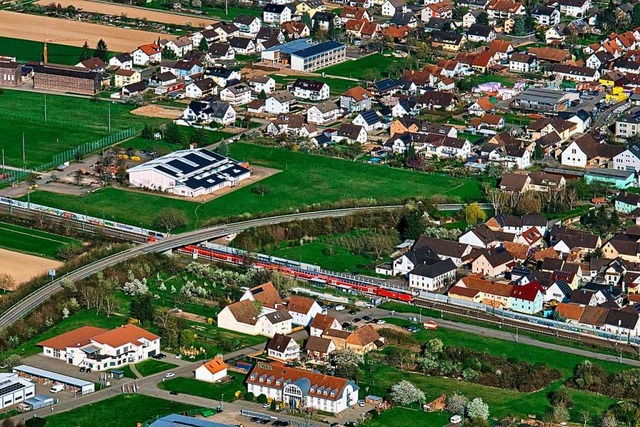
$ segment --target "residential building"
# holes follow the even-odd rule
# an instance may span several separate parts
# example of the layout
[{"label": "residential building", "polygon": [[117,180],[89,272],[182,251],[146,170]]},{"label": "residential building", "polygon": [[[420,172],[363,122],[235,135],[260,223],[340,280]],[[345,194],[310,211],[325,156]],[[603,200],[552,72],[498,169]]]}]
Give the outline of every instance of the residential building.
[{"label": "residential building", "polygon": [[623,138],[629,138],[634,136],[640,133],[640,114],[627,114],[620,117],[616,119],[615,126],[615,136]]},{"label": "residential building", "polygon": [[615,199],[615,211],[621,212],[625,214],[629,214],[637,209],[640,205],[640,195],[633,193],[620,192]]},{"label": "residential building", "polygon": [[233,23],[239,30],[242,33],[254,35],[258,34],[262,26],[262,22],[260,18],[246,15],[238,15],[233,19]]},{"label": "residential building", "polygon": [[627,149],[613,157],[613,168],[620,170],[625,170],[637,172],[640,172],[640,144],[636,143],[637,144],[629,145]]},{"label": "residential building", "polygon": [[250,103],[252,99],[252,93],[251,88],[243,84],[238,84],[233,86],[229,86],[221,90],[219,93],[221,101],[229,103],[232,106],[238,106],[245,105]]},{"label": "residential building", "polygon": [[533,8],[531,14],[537,24],[541,26],[550,27],[560,24],[560,11],[555,8],[550,6],[546,6],[542,4],[536,4]]},{"label": "residential building", "polygon": [[200,99],[208,96],[212,94],[217,91],[217,86],[213,80],[208,78],[198,80],[187,85],[186,84],[185,91],[186,97],[192,99]]},{"label": "residential building", "polygon": [[290,87],[289,89],[296,98],[306,99],[313,101],[319,101],[328,100],[330,96],[330,88],[328,84],[319,81],[308,79],[298,78]]},{"label": "residential building", "polygon": [[561,156],[561,162],[563,165],[576,167],[599,166],[609,164],[613,158],[625,151],[623,147],[604,143],[600,143],[588,134],[584,135],[574,141],[566,147]]},{"label": "residential building", "polygon": [[268,94],[275,91],[276,84],[274,79],[268,76],[258,76],[251,78],[248,82],[249,87],[251,87],[254,93],[259,94],[262,92]]},{"label": "residential building", "polygon": [[44,356],[62,360],[68,364],[87,368],[98,371],[103,371],[142,361],[160,353],[160,338],[153,334],[133,324],[128,324],[111,330],[89,326],[84,326],[79,328],[45,340],[37,344],[41,348]]},{"label": "residential building", "polygon": [[219,61],[231,61],[235,59],[235,50],[228,44],[216,42],[211,42],[208,46],[206,57],[208,61],[212,62]]},{"label": "residential building", "polygon": [[255,365],[247,378],[247,391],[252,393],[256,396],[264,395],[269,399],[284,403],[288,407],[304,410],[311,409],[324,411],[336,414],[357,404],[359,397],[359,387],[353,382],[343,378],[334,377],[310,371],[289,367],[274,363],[269,364],[260,362]]},{"label": "residential building", "polygon": [[307,111],[307,122],[312,124],[323,125],[327,125],[336,121],[341,117],[341,109],[332,101],[325,101],[309,107]]},{"label": "residential building", "polygon": [[146,66],[146,65],[159,63],[162,59],[162,48],[158,45],[154,43],[142,45],[132,52],[133,61],[133,65]]},{"label": "residential building", "polygon": [[285,22],[291,21],[292,17],[292,7],[285,5],[280,5],[269,3],[264,7],[263,12],[263,22],[266,24],[275,24],[279,26]]},{"label": "residential building", "polygon": [[292,317],[284,310],[277,310],[265,312],[260,312],[251,300],[245,299],[227,306],[218,313],[217,319],[217,323],[220,328],[251,335],[260,335],[271,337],[279,333],[285,335],[291,333],[292,329]]},{"label": "residential building", "polygon": [[544,291],[538,282],[534,281],[523,285],[514,285],[511,291],[509,303],[509,308],[514,311],[529,314],[535,314],[542,311],[544,302]]},{"label": "residential building", "polygon": [[310,298],[299,296],[292,296],[287,303],[287,310],[293,318],[292,322],[296,325],[301,325],[305,327],[308,327],[314,317],[319,314],[326,314],[326,310],[321,307],[316,301]]},{"label": "residential building", "polygon": [[219,382],[227,377],[228,365],[224,362],[222,357],[217,357],[207,362],[206,362],[194,370],[194,375],[196,380],[212,383]]},{"label": "residential building", "polygon": [[188,107],[183,112],[181,119],[187,122],[198,122],[204,124],[210,123],[212,122],[227,126],[232,125],[236,120],[236,112],[231,105],[225,102],[208,99],[191,101]]},{"label": "residential building", "polygon": [[265,102],[264,111],[268,113],[274,114],[278,114],[289,113],[291,105],[295,103],[295,98],[290,92],[286,91],[277,91],[279,92],[274,92],[269,95]]},{"label": "residential building", "polygon": [[114,56],[108,60],[109,65],[121,68],[128,69],[132,69],[134,64],[133,63],[133,56],[129,53],[123,53]]},{"label": "residential building", "polygon": [[476,258],[472,261],[471,270],[474,273],[478,273],[490,277],[496,277],[501,275],[508,271],[513,264],[513,258],[511,254],[502,248],[498,248],[493,250],[485,250]]},{"label": "residential building", "polygon": [[431,38],[432,47],[436,49],[441,49],[445,51],[449,51],[456,52],[462,48],[466,42],[467,38],[465,34],[460,34],[454,31],[447,31],[437,30],[432,33],[432,40]]},{"label": "residential building", "polygon": [[373,110],[368,110],[360,112],[353,120],[352,123],[355,125],[362,126],[367,132],[371,132],[378,129],[381,129],[384,125],[379,115]]},{"label": "residential building", "polygon": [[586,182],[590,184],[594,182],[600,182],[622,190],[631,187],[638,187],[638,181],[635,176],[635,173],[631,171],[610,169],[594,168],[587,171],[584,177]]},{"label": "residential building", "polygon": [[299,344],[292,338],[282,334],[275,334],[269,341],[266,347],[268,358],[281,362],[292,362],[300,360],[301,349]]},{"label": "residential building", "polygon": [[166,192],[175,195],[189,197],[196,197],[209,194],[222,188],[235,186],[241,181],[250,177],[251,171],[234,160],[225,157],[204,148],[180,150],[174,152],[128,169],[129,181],[132,187]]},{"label": "residential building", "polygon": [[120,87],[139,82],[141,81],[141,73],[136,70],[120,68],[114,74],[114,87]]},{"label": "residential building", "polygon": [[244,55],[250,55],[256,52],[256,46],[254,42],[251,38],[235,37],[229,40],[229,46],[234,50],[235,54]]},{"label": "residential building", "polygon": [[523,4],[512,0],[491,0],[487,6],[486,9],[490,19],[509,19],[514,18],[517,16],[522,16],[526,14],[526,10]]},{"label": "residential building", "polygon": [[370,110],[372,106],[371,102],[373,97],[372,93],[366,89],[360,86],[354,86],[340,96],[340,107],[352,112],[357,112],[365,110]]},{"label": "residential building", "polygon": [[323,338],[319,336],[310,336],[305,345],[304,350],[306,351],[308,360],[327,361],[331,353],[336,350],[335,344],[332,340],[327,338]]},{"label": "residential building", "polygon": [[481,42],[491,43],[496,37],[496,33],[492,26],[488,25],[477,24],[473,24],[466,32],[467,36],[467,40],[474,43]]},{"label": "residential building", "polygon": [[405,0],[385,0],[381,6],[381,12],[382,16],[390,17],[394,16],[398,12],[404,12],[407,7],[407,4]]},{"label": "residential building", "polygon": [[368,139],[368,134],[366,130],[363,126],[347,123],[343,123],[338,130],[338,133],[332,139],[339,142],[341,141],[345,141],[350,144],[356,142],[363,144],[367,143]]},{"label": "residential building", "polygon": [[337,321],[334,317],[324,314],[318,312],[313,318],[309,326],[309,332],[310,336],[321,337],[324,333],[330,329],[338,330],[342,329],[341,323]]},{"label": "residential building", "polygon": [[381,336],[379,335],[377,331],[370,323],[353,331],[347,331],[332,329],[327,330],[321,337],[333,340],[337,350],[349,350],[360,354],[364,354],[373,351],[382,346]]},{"label": "residential building", "polygon": [[509,59],[509,71],[516,73],[531,73],[537,71],[538,66],[538,62],[535,56],[527,54],[519,53],[513,53]]},{"label": "residential building", "polygon": [[557,2],[560,8],[560,14],[578,18],[586,17],[588,12],[591,5],[590,0],[558,0]]},{"label": "residential building", "polygon": [[456,264],[449,258],[431,264],[420,264],[408,273],[409,285],[410,288],[418,291],[425,291],[432,292],[442,288],[448,285],[454,281],[456,276]]}]

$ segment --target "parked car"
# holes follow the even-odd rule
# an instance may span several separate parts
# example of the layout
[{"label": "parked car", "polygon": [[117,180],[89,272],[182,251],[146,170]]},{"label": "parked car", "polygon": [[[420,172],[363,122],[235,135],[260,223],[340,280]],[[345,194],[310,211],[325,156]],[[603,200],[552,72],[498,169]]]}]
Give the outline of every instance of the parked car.
[{"label": "parked car", "polygon": [[81,367],[80,369],[79,367],[79,372],[84,372],[86,371],[86,367]]},{"label": "parked car", "polygon": [[272,423],[272,426],[279,427],[286,427],[290,424],[289,423],[288,421],[281,420],[277,420]]},{"label": "parked car", "polygon": [[170,391],[170,393],[168,394],[176,396],[180,393],[179,392],[175,391]]},{"label": "parked car", "polygon": [[264,419],[260,419],[259,423],[265,425],[270,423],[271,421],[271,420],[267,418],[262,418]]},{"label": "parked car", "polygon": [[347,329],[351,328],[352,326],[352,324],[348,322],[345,322],[341,324],[342,328],[346,330]]},{"label": "parked car", "polygon": [[372,321],[372,318],[369,316],[366,315],[362,317],[362,320],[369,322]]},{"label": "parked car", "polygon": [[347,312],[351,315],[353,315],[357,314],[357,310],[353,309],[352,309]]},{"label": "parked car", "polygon": [[353,321],[354,323],[358,323],[359,322],[363,320],[360,318],[354,318]]},{"label": "parked car", "polygon": [[376,322],[376,324],[381,325],[382,325],[386,323],[386,321],[382,319],[378,319]]},{"label": "parked car", "polygon": [[175,373],[171,372],[168,372],[164,374],[164,377],[167,378],[171,378],[175,377]]},{"label": "parked car", "polygon": [[360,407],[364,407],[365,405],[365,400],[360,400],[359,399],[358,404]]},{"label": "parked car", "polygon": [[163,353],[159,353],[157,354],[153,356],[151,356],[155,359],[163,359],[167,357],[167,355]]},{"label": "parked car", "polygon": [[423,323],[423,327],[428,330],[437,330],[438,328],[438,324],[434,321],[426,321]]},{"label": "parked car", "polygon": [[253,422],[257,423],[261,420],[260,419],[259,417],[254,417],[250,418],[250,421]]},{"label": "parked car", "polygon": [[335,307],[335,310],[338,311],[342,311],[346,309],[347,308],[343,305],[339,305]]}]

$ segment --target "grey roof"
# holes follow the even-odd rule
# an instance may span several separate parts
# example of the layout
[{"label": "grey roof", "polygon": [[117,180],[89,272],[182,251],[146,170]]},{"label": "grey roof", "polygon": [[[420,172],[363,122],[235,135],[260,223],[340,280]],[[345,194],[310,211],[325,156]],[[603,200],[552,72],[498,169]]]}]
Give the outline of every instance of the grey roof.
[{"label": "grey roof", "polygon": [[377,123],[381,121],[380,118],[375,111],[370,109],[371,110],[367,110],[363,111],[359,114],[369,126]]},{"label": "grey roof", "polygon": [[416,275],[429,278],[436,278],[440,276],[451,272],[456,270],[456,267],[453,261],[449,258],[439,261],[433,264],[420,264],[412,270],[409,274],[412,275]]},{"label": "grey roof", "polygon": [[61,383],[81,388],[93,385],[91,382],[46,370],[26,365],[20,365],[13,368],[13,372],[23,373],[38,377],[45,378]]},{"label": "grey roof", "polygon": [[270,312],[272,313],[265,314],[265,317],[273,324],[284,322],[290,320],[292,320],[292,316],[285,310],[279,310],[281,311]]},{"label": "grey roof", "polygon": [[342,44],[333,40],[329,40],[291,53],[291,55],[303,58],[308,58],[326,52],[337,49],[344,48],[346,47]]}]

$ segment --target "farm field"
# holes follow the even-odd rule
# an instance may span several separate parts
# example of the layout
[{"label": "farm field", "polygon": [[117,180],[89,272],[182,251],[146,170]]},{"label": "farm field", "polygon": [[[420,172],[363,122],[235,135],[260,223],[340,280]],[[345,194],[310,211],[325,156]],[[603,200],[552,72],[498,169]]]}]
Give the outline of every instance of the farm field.
[{"label": "farm field", "polygon": [[[230,5],[228,8],[228,14],[225,13],[224,3],[221,3],[217,6],[203,6],[202,9],[205,15],[214,18],[218,18],[226,20],[232,20],[239,15],[244,15],[260,17],[262,16],[262,9],[253,9]],[[161,0],[153,0],[143,5],[143,7],[153,9],[162,10],[166,10]]]},{"label": "farm field", "polygon": [[[0,55],[11,56],[15,56],[18,61],[42,61],[43,42],[19,39],[7,37],[0,37]],[[53,43],[48,43],[48,53],[49,61],[53,63],[68,65],[74,65],[78,63],[82,51],[82,47],[69,46]]]},{"label": "farm field", "polygon": [[129,112],[135,107],[117,103],[97,102],[87,99],[58,95],[46,95],[47,123],[44,118],[45,104],[45,95],[31,92],[5,90],[0,97],[0,134],[4,135],[0,142],[0,148],[5,149],[6,164],[22,166],[22,139],[24,134],[27,165],[36,165],[51,162],[54,155],[108,135],[108,118],[110,110],[112,133],[133,127],[140,131],[146,122],[155,126],[167,120],[150,118],[134,115]]},{"label": "farm field", "polygon": [[177,366],[175,364],[153,359],[148,359],[135,365],[136,370],[144,377],[152,375],[169,370]]},{"label": "farm field", "polygon": [[[466,201],[482,199],[481,183],[477,180],[468,180],[440,175],[415,172],[290,151],[245,143],[235,143],[230,146],[230,154],[232,158],[284,171],[259,182],[269,188],[268,194],[261,196],[250,191],[256,185],[240,188],[233,192],[204,204],[193,201],[169,198],[151,194],[108,188],[82,196],[61,196],[57,194],[38,191],[31,195],[32,202],[77,212],[87,211],[90,215],[102,216],[103,211],[110,218],[134,225],[151,226],[158,211],[165,206],[183,210],[188,217],[187,229],[201,226],[211,219],[278,211],[293,211],[301,207],[322,203],[335,203],[347,199],[374,200],[380,203],[400,203],[408,197],[428,197],[439,193]],[[136,210],[123,210],[121,206],[136,206]]]},{"label": "farm field", "polygon": [[322,69],[317,71],[318,73],[322,72],[329,76],[332,75],[347,77],[357,78],[361,77],[363,70],[370,69],[377,70],[381,75],[386,77],[385,73],[391,64],[399,60],[391,55],[387,56],[380,54],[374,54],[360,58],[356,60],[351,60],[347,59],[345,62]]},{"label": "farm field", "polygon": [[90,23],[74,21],[43,16],[25,14],[2,10],[0,14],[0,37],[15,37],[17,28],[19,28],[21,36],[28,40],[39,41],[50,39],[64,45],[81,47],[86,40],[90,47],[95,47],[99,39],[104,39],[110,51],[117,52],[126,52],[131,51],[144,44],[153,42],[160,37],[166,37],[163,34],[139,30],[129,29]]},{"label": "farm field", "polygon": [[81,245],[80,241],[70,238],[42,231],[6,223],[0,221],[0,248],[17,251],[50,258],[56,258],[59,250],[66,245],[70,244]]},{"label": "farm field", "polygon": [[235,394],[238,390],[243,392],[246,390],[243,384],[244,380],[244,376],[234,372],[229,375],[234,379],[228,382],[213,384],[191,378],[187,378],[179,377],[164,381],[157,386],[163,390],[172,391],[207,398],[216,401],[222,400],[224,394],[224,402],[230,402],[236,400]]},{"label": "farm field", "polygon": [[46,274],[51,268],[59,268],[63,263],[49,258],[45,258],[14,251],[5,250],[0,248],[0,273],[7,274],[13,278],[17,288],[22,284],[27,282],[34,277]]},{"label": "farm field", "polygon": [[73,410],[47,417],[47,427],[86,427],[90,426],[113,427],[120,427],[145,423],[150,419],[174,413],[179,413],[197,408],[191,405],[138,394],[126,394],[117,396],[95,403],[83,406]]},{"label": "farm field", "polygon": [[[116,3],[112,4],[87,0],[65,0],[57,3],[60,3],[64,9],[70,5],[80,8],[84,11],[116,16],[125,15],[129,18],[139,19],[154,22],[182,25],[190,25],[196,27],[203,27],[216,22],[209,19],[205,19],[195,16],[188,16],[151,10],[144,10],[140,8],[131,7],[125,4]],[[47,6],[50,2],[46,0],[39,0],[37,3],[43,6]]]}]

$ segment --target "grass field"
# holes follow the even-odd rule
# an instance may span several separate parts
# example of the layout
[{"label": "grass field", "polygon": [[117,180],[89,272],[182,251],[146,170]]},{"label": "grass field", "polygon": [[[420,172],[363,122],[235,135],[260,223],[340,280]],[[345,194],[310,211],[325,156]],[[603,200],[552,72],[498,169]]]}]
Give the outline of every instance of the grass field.
[{"label": "grass field", "polygon": [[386,77],[386,72],[391,64],[399,60],[400,59],[390,55],[388,56],[376,53],[354,60],[348,60],[342,63],[319,70],[318,72],[323,72],[327,75],[332,75],[355,78],[361,78],[363,70],[370,69],[378,71],[381,77]]},{"label": "grass field", "polygon": [[0,134],[4,136],[0,141],[0,148],[4,149],[7,164],[22,166],[22,140],[24,135],[27,164],[34,165],[51,162],[54,155],[108,135],[108,119],[110,110],[112,132],[136,127],[139,132],[146,123],[156,125],[166,122],[166,120],[137,116],[129,113],[134,107],[117,103],[103,102],[95,102],[88,99],[57,95],[46,95],[47,122],[45,124],[45,95],[29,92],[6,90],[0,97]]},{"label": "grass field", "polygon": [[[231,158],[281,170],[283,171],[260,182],[269,188],[269,193],[263,196],[252,193],[251,186],[242,188],[205,204],[192,201],[180,200],[149,194],[108,188],[82,196],[67,196],[39,191],[31,194],[32,202],[79,212],[87,211],[90,215],[103,216],[103,210],[107,218],[113,218],[129,224],[151,226],[158,210],[164,207],[173,207],[183,210],[189,219],[188,229],[201,226],[209,219],[278,211],[294,211],[300,207],[323,203],[333,203],[348,199],[373,199],[380,203],[398,203],[409,197],[427,197],[437,194],[449,195],[465,200],[482,199],[481,182],[379,166],[243,143],[231,144]],[[122,209],[123,206],[136,206],[135,210]]]},{"label": "grass field", "polygon": [[[246,15],[260,17],[262,16],[262,9],[252,9],[235,6],[229,6],[227,9],[228,13],[225,13],[225,8],[222,3],[218,6],[204,6],[202,9],[206,16],[214,17],[222,19],[232,20],[239,15]],[[158,0],[152,0],[152,1],[142,6],[145,7],[160,10],[167,10],[167,8],[163,6],[163,2]]]},{"label": "grass field", "polygon": [[439,427],[447,425],[450,417],[448,413],[438,413],[440,412],[427,413],[421,410],[405,408],[392,408],[381,413],[379,417],[361,424],[365,427],[393,427],[422,426]]},{"label": "grass field", "polygon": [[230,373],[234,380],[223,383],[219,383],[213,384],[201,381],[191,378],[187,378],[179,377],[164,381],[159,384],[159,388],[169,391],[175,391],[181,393],[202,397],[214,400],[220,400],[224,397],[224,402],[230,402],[236,400],[235,393],[238,391],[245,391],[244,382],[244,377],[236,373]]},{"label": "grass field", "polygon": [[49,233],[42,231],[6,223],[0,221],[0,248],[42,256],[50,258],[55,258],[61,248],[68,244],[74,244],[81,245],[80,241],[70,238]]},{"label": "grass field", "polygon": [[144,377],[145,377],[169,370],[178,366],[175,364],[153,359],[149,359],[135,365],[136,370]]},{"label": "grass field", "polygon": [[[43,46],[43,42],[32,41],[5,37],[0,37],[0,55],[9,56],[15,56],[18,61],[42,61]],[[82,48],[73,46],[69,46],[52,43],[48,43],[48,58],[49,62],[53,63],[69,65],[74,65],[78,63],[82,52]]]},{"label": "grass field", "polygon": [[112,427],[134,426],[138,423],[143,423],[155,417],[196,409],[196,407],[176,401],[172,401],[136,394],[121,395],[92,404],[82,406],[76,409],[47,417],[47,427],[87,427],[91,426]]},{"label": "grass field", "polygon": [[473,84],[475,86],[482,83],[496,82],[501,83],[505,87],[513,87],[517,79],[512,77],[505,76],[499,75],[478,75],[470,77],[470,80]]}]

